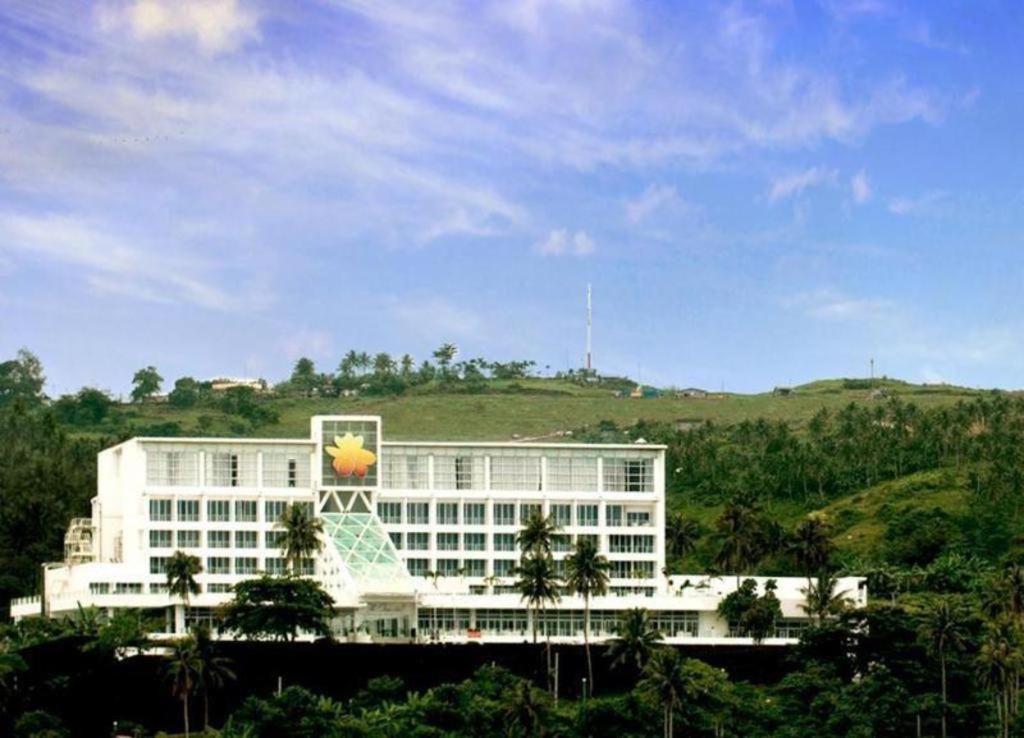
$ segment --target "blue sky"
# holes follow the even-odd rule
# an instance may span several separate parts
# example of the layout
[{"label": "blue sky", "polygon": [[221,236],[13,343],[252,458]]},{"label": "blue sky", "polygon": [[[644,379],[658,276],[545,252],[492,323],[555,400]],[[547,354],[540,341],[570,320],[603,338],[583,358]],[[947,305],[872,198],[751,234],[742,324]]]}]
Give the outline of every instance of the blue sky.
[{"label": "blue sky", "polygon": [[135,368],[152,363],[166,376],[259,375],[281,379],[301,354],[332,370],[348,348],[426,356],[440,343],[453,340],[468,357],[531,358],[556,370],[582,363],[585,286],[593,283],[595,366],[656,383],[756,391],[827,376],[864,376],[872,356],[880,373],[915,380],[1020,388],[1024,359],[1024,206],[1022,6],[1013,2],[626,2],[599,0],[396,3],[354,0],[302,3],[261,0],[131,0],[88,3],[9,0],[0,6],[0,357],[27,346],[43,358],[53,395],[90,384],[124,393]]}]

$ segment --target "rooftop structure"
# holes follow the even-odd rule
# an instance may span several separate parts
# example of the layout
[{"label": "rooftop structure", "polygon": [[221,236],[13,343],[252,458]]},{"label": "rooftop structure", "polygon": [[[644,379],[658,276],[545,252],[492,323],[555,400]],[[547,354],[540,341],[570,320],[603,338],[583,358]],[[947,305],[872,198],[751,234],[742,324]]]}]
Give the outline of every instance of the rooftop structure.
[{"label": "rooftop structure", "polygon": [[[14,601],[12,616],[59,615],[84,606],[145,608],[163,612],[166,633],[181,633],[196,621],[213,621],[214,608],[230,600],[232,586],[261,572],[281,574],[287,567],[279,547],[278,521],[287,506],[298,503],[323,520],[325,546],[302,568],[334,597],[336,637],[362,641],[461,641],[520,642],[531,637],[533,616],[513,586],[519,555],[515,536],[525,521],[539,512],[559,526],[552,545],[558,572],[576,541],[589,537],[610,563],[609,595],[591,599],[593,640],[609,638],[622,610],[644,606],[669,643],[744,643],[717,614],[718,602],[736,587],[737,578],[665,574],[665,447],[651,444],[384,442],[378,416],[315,416],[308,439],[135,438],[101,452],[98,461],[98,488],[90,519],[73,519],[65,540],[66,561],[44,567],[43,595]],[[178,549],[201,559],[200,592],[186,609],[167,595],[166,560]],[[805,579],[778,579],[783,618],[766,644],[791,643],[808,621],[803,611]],[[568,594],[540,615],[540,630],[558,641],[582,640],[583,601]],[[862,579],[841,579],[839,589],[860,605],[867,599]]]}]

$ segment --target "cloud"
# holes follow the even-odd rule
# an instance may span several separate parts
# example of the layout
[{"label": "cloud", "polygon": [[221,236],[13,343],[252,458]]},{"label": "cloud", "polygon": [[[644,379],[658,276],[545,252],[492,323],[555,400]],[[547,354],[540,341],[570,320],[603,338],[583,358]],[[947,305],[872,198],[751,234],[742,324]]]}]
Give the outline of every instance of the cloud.
[{"label": "cloud", "polygon": [[891,213],[900,216],[939,216],[945,214],[948,210],[951,199],[949,193],[942,191],[932,191],[916,197],[897,197],[890,200],[888,208]]},{"label": "cloud", "polygon": [[685,205],[674,186],[651,184],[639,197],[626,203],[626,209],[627,219],[634,224],[641,222],[660,210]]},{"label": "cloud", "polygon": [[850,184],[851,190],[854,201],[858,204],[864,204],[871,198],[872,192],[866,172],[862,169],[850,179]]},{"label": "cloud", "polygon": [[816,166],[803,171],[782,176],[772,180],[768,195],[769,201],[773,203],[800,195],[806,189],[823,185],[834,183],[838,174],[836,170],[831,170]]},{"label": "cloud", "polygon": [[595,246],[590,236],[582,230],[571,233],[564,229],[551,230],[546,239],[535,244],[535,251],[547,256],[555,256],[572,255],[580,257],[587,256],[593,253]]},{"label": "cloud", "polygon": [[126,4],[101,7],[100,23],[105,29],[126,28],[138,41],[145,42],[166,39],[185,39],[194,43],[205,54],[214,55],[235,50],[247,41],[258,37],[259,16],[251,7],[243,7],[244,0],[135,0]]},{"label": "cloud", "polygon": [[881,298],[862,298],[852,297],[830,289],[822,289],[817,291],[801,293],[783,300],[785,306],[799,310],[808,317],[829,321],[871,321],[881,319],[891,315],[896,306],[893,301]]},{"label": "cloud", "polygon": [[445,340],[483,340],[486,336],[484,321],[478,314],[470,310],[457,306],[447,299],[439,297],[406,297],[401,300],[395,300],[388,303],[387,310],[403,332],[420,338],[438,342]]},{"label": "cloud", "polygon": [[204,268],[200,261],[181,256],[181,252],[164,245],[151,250],[138,248],[136,237],[117,234],[94,222],[62,215],[29,215],[11,212],[0,212],[0,249],[43,263],[70,269],[97,292],[120,295],[151,302],[189,304],[220,311],[240,311],[264,307],[270,295],[246,294],[245,288],[223,289],[216,285],[214,278],[203,274]]}]

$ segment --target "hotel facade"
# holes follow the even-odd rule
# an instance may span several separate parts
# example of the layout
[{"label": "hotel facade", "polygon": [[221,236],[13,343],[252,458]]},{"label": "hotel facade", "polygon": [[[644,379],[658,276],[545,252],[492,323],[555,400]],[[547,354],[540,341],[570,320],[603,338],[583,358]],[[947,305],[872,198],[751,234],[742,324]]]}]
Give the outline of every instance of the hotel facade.
[{"label": "hotel facade", "polygon": [[[552,544],[558,573],[576,541],[589,538],[610,563],[608,595],[591,599],[591,640],[609,639],[622,611],[643,606],[667,643],[746,644],[716,612],[721,599],[735,589],[737,577],[667,574],[665,567],[665,447],[651,444],[384,442],[380,418],[368,416],[314,416],[309,439],[134,438],[98,454],[98,488],[90,518],[72,520],[65,541],[65,561],[44,566],[41,596],[13,600],[12,617],[61,616],[82,607],[143,609],[163,613],[165,633],[184,633],[195,621],[216,624],[215,609],[231,600],[232,585],[263,572],[275,574],[286,571],[277,522],[287,506],[299,503],[323,520],[323,549],[302,567],[334,597],[336,638],[361,642],[522,642],[532,638],[533,613],[514,588],[518,531],[533,514],[547,515],[559,527]],[[783,615],[765,644],[792,644],[807,624],[803,578],[776,579]],[[583,600],[565,593],[557,605],[544,608],[538,631],[561,643],[583,641]],[[168,558],[179,549],[199,558],[204,569],[197,579],[201,589],[187,609],[167,592],[165,569]],[[857,605],[867,603],[864,580],[845,577],[836,588]]]}]

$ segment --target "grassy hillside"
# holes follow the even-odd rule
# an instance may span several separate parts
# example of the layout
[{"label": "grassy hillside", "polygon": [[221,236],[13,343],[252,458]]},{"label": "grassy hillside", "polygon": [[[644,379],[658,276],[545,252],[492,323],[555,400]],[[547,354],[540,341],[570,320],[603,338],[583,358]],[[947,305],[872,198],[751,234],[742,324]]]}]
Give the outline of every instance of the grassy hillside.
[{"label": "grassy hillside", "polygon": [[[826,380],[794,388],[787,394],[715,394],[705,398],[677,398],[669,394],[649,399],[616,398],[612,392],[552,379],[535,379],[516,382],[489,382],[485,393],[442,393],[435,387],[418,388],[400,396],[315,399],[275,397],[265,401],[279,416],[279,422],[245,430],[245,435],[301,437],[309,433],[309,416],[319,413],[361,413],[382,415],[386,436],[395,440],[492,440],[545,436],[610,420],[628,426],[642,420],[675,422],[710,420],[723,425],[759,418],[785,421],[799,426],[822,407],[837,409],[849,403],[875,404],[871,389],[844,387],[844,380]],[[141,430],[175,422],[184,434],[207,435],[239,435],[235,419],[211,407],[178,408],[156,404],[118,405],[110,420]],[[880,379],[874,386],[923,407],[946,405],[975,396],[978,391],[950,386],[921,386]]]}]

